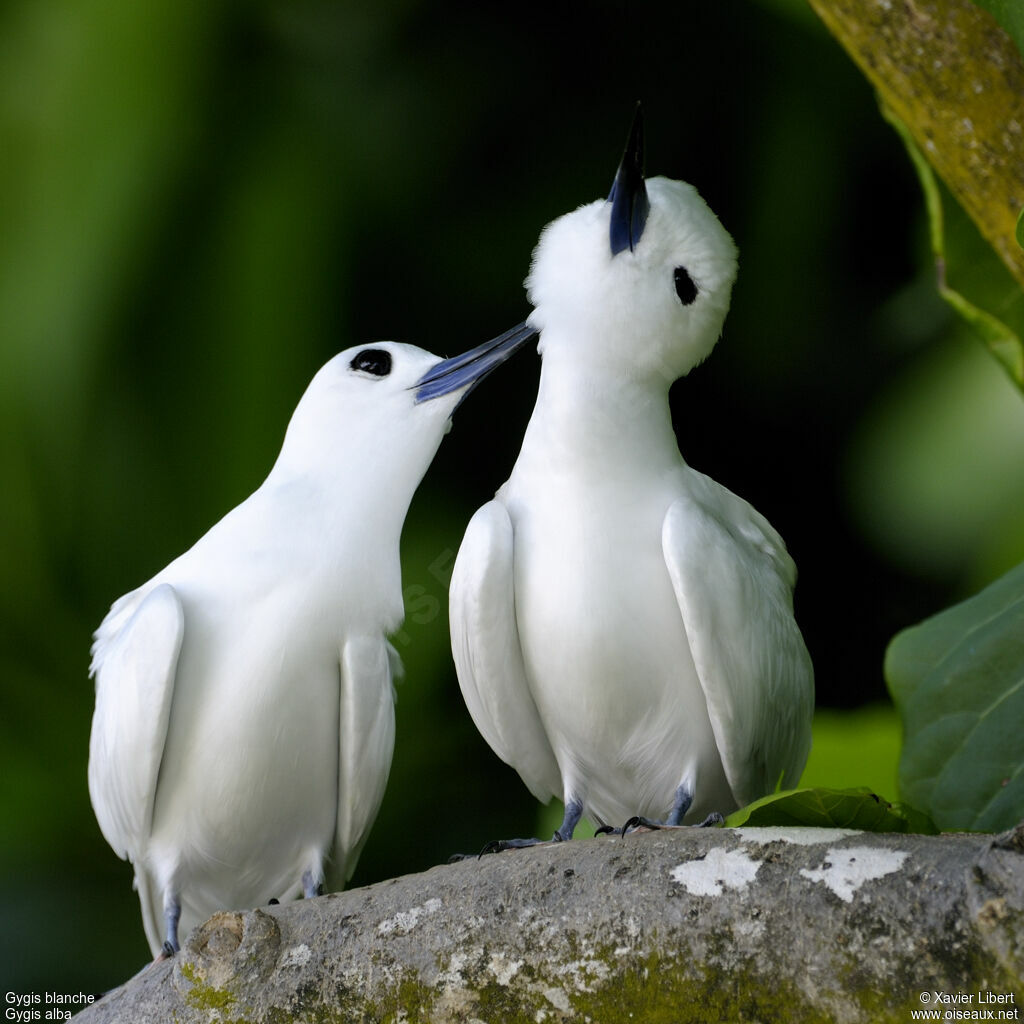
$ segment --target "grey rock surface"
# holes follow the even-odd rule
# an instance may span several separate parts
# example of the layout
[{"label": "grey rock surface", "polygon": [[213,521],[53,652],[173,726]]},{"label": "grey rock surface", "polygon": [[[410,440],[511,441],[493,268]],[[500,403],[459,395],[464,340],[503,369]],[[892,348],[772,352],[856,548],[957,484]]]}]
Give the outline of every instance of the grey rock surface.
[{"label": "grey rock surface", "polygon": [[217,914],[190,936],[176,958],[150,967],[74,1018],[84,1024],[167,1022],[474,1021],[910,1021],[912,1009],[1014,1010],[1024,998],[1024,827],[999,837],[979,835],[916,836],[801,828],[675,829],[554,844],[447,865],[372,886],[282,906]]}]

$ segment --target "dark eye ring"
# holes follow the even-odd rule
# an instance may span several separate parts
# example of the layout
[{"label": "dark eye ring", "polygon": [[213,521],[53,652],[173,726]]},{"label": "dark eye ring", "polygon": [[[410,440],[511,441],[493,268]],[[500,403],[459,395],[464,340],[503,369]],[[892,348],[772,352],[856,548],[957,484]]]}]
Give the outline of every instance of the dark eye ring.
[{"label": "dark eye ring", "polygon": [[699,290],[685,267],[677,267],[674,271],[674,280],[676,293],[683,305],[687,306],[693,303],[697,297]]},{"label": "dark eye ring", "polygon": [[390,353],[381,349],[365,349],[357,353],[350,362],[350,367],[354,370],[361,371],[379,377],[385,377],[391,372],[392,362]]}]

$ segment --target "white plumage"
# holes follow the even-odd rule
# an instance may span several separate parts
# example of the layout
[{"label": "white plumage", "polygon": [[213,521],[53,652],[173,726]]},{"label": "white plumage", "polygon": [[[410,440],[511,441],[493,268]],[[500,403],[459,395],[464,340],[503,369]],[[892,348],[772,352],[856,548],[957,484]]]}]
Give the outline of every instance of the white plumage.
[{"label": "white plumage", "polygon": [[511,477],[470,522],[456,562],[450,596],[453,651],[461,688],[474,721],[497,755],[516,769],[537,799],[563,798],[567,815],[555,838],[569,838],[582,812],[601,822],[619,823],[636,814],[676,823],[725,812],[798,779],[809,751],[813,693],[812,667],[791,608],[795,568],[778,533],[751,505],[684,463],[673,434],[668,401],[669,385],[708,355],[720,334],[737,266],[734,243],[693,188],[681,182],[643,178],[639,113],[611,197],[562,216],[543,231],[527,282],[543,362],[537,401]]},{"label": "white plumage", "polygon": [[403,619],[398,539],[411,498],[448,428],[454,408],[479,379],[534,333],[523,328],[444,363],[418,348],[389,342],[347,350],[318,371],[291,418],[279,457],[265,482],[186,552],[142,586],[116,601],[94,636],[92,670],[97,687],[88,772],[90,794],[101,831],[116,852],[133,863],[147,937],[153,951],[177,949],[179,926],[187,931],[217,909],[243,908],[315,893],[322,882],[341,887],[351,874],[384,794],[394,741],[393,681],[401,665],[386,637]]}]

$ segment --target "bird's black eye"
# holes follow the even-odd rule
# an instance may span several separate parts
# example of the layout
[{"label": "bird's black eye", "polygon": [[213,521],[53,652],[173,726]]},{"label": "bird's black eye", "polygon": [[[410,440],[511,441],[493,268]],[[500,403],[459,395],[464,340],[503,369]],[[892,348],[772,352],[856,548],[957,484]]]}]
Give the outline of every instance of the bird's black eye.
[{"label": "bird's black eye", "polygon": [[378,377],[385,377],[391,372],[392,362],[390,353],[381,349],[366,349],[357,353],[350,362],[350,367],[354,370],[365,372]]},{"label": "bird's black eye", "polygon": [[698,294],[698,289],[685,267],[677,267],[674,271],[674,276],[675,288],[677,295],[684,306],[690,305],[696,298]]}]

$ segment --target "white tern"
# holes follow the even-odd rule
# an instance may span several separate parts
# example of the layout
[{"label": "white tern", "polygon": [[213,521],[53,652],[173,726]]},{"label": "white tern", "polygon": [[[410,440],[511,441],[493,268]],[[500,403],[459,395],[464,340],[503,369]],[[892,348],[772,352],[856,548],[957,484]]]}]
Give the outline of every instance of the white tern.
[{"label": "white tern", "polygon": [[408,345],[387,342],[349,349],[334,357],[316,374],[291,417],[280,454],[264,483],[188,550],[142,586],[116,601],[95,634],[91,672],[97,681],[88,775],[91,799],[102,833],[118,855],[133,862],[146,934],[154,954],[177,950],[180,935],[216,911],[317,894],[322,882],[341,887],[352,872],[383,797],[395,740],[392,680],[401,665],[387,638],[404,616],[398,542],[410,501],[441,442],[456,406],[482,377],[536,334],[522,325],[450,361]]},{"label": "white tern", "polygon": [[[566,812],[554,839],[570,839],[583,813],[600,824],[634,817],[674,825],[720,815],[798,779],[810,748],[814,672],[792,610],[795,566],[773,526],[744,500],[686,464],[678,448],[667,401],[670,385],[709,355],[721,332],[738,263],[734,242],[691,185],[659,177],[644,181],[642,116],[639,106],[610,196],[554,220],[541,234],[526,283],[543,362],[537,399],[511,476],[469,523],[457,557],[450,592],[452,648],[461,688],[473,721],[499,757],[515,768],[537,799],[562,798]],[[540,841],[527,839],[491,844],[502,849]]]}]

